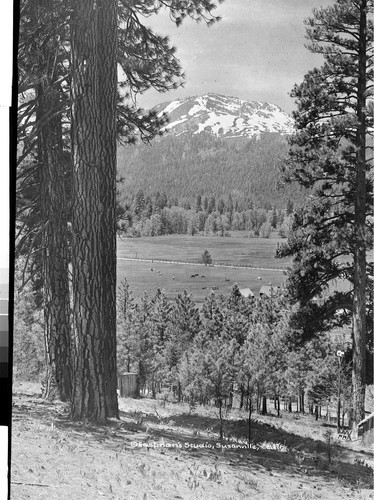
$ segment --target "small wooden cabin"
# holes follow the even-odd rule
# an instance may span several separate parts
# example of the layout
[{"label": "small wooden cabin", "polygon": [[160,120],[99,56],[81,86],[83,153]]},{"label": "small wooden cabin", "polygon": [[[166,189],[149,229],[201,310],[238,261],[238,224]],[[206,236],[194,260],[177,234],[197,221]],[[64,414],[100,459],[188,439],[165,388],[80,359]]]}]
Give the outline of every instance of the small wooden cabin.
[{"label": "small wooden cabin", "polygon": [[241,295],[245,298],[254,298],[255,295],[254,294],[250,288],[242,288],[244,289],[240,289],[240,291]]},{"label": "small wooden cabin", "polygon": [[273,286],[269,286],[263,285],[265,286],[262,286],[259,293],[260,297],[261,297],[265,296],[270,298],[276,294],[280,289],[280,287],[279,286],[275,287]]}]

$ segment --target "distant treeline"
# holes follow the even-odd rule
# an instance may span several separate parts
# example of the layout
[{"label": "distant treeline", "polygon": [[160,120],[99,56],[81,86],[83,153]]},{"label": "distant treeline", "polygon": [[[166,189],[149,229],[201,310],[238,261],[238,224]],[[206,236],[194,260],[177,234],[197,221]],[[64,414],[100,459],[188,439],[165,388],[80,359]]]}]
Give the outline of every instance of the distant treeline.
[{"label": "distant treeline", "polygon": [[129,203],[119,207],[118,218],[118,229],[125,234],[135,237],[144,236],[156,236],[172,234],[183,234],[194,235],[198,233],[215,234],[226,237],[230,231],[238,231],[247,230],[250,237],[261,237],[268,238],[272,231],[278,230],[279,235],[283,237],[287,236],[290,222],[290,216],[293,210],[293,202],[288,200],[286,209],[271,209],[255,208],[251,201],[245,202],[234,201],[230,193],[227,197],[220,197],[217,201],[214,196],[204,196],[198,195],[193,203],[184,200],[181,205],[178,199],[169,199],[164,192],[158,192],[154,195],[146,195],[141,188]]}]

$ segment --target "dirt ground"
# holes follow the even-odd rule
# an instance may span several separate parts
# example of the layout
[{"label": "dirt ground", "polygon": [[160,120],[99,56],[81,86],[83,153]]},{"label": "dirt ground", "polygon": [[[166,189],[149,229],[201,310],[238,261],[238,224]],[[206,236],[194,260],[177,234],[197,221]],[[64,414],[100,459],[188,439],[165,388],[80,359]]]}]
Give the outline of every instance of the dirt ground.
[{"label": "dirt ground", "polygon": [[[11,479],[11,499],[89,500],[102,498],[124,500],[174,499],[309,500],[368,499],[373,497],[373,456],[370,448],[362,446],[360,442],[341,442],[334,438],[335,431],[323,421],[316,422],[312,417],[286,413],[280,418],[273,416],[261,417],[256,415],[253,423],[251,448],[247,447],[245,438],[247,430],[246,416],[237,410],[228,415],[225,427],[225,439],[221,442],[218,436],[219,423],[216,408],[197,408],[192,410],[186,405],[168,403],[147,399],[120,399],[120,420],[112,420],[105,428],[68,421],[68,407],[61,402],[49,403],[42,399],[37,385],[29,383],[17,383],[14,387],[13,405]],[[326,431],[332,431],[330,447]]]}]

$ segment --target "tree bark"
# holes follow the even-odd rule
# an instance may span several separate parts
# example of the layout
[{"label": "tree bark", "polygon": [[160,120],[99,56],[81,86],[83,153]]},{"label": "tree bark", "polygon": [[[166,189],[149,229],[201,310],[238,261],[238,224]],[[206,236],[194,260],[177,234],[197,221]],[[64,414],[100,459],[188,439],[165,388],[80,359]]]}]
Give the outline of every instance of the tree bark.
[{"label": "tree bark", "polygon": [[305,394],[304,389],[301,389],[300,396],[300,411],[303,415],[305,412]]},{"label": "tree bark", "polygon": [[[72,390],[71,369],[71,343],[69,277],[69,262],[67,216],[68,207],[65,184],[67,162],[64,158],[61,116],[62,108],[60,96],[61,90],[55,82],[58,77],[58,66],[56,62],[56,54],[59,50],[55,35],[44,41],[39,52],[39,65],[42,75],[36,88],[37,104],[37,122],[40,128],[38,136],[38,158],[40,177],[41,220],[43,225],[42,242],[42,270],[44,309],[44,332],[46,352],[46,373],[44,391],[44,397],[51,399],[58,397],[64,401],[70,399]],[[37,19],[42,19],[46,22],[46,14],[52,29],[57,20],[54,16],[54,11],[47,0],[38,0],[35,11]]]},{"label": "tree bark", "polygon": [[241,410],[243,408],[244,404],[244,398],[245,394],[243,385],[241,385],[240,388],[240,405],[239,409]]},{"label": "tree bark", "polygon": [[262,399],[262,415],[266,415],[267,413],[267,400],[266,396],[263,396]]},{"label": "tree bark", "polygon": [[101,141],[101,164],[100,175],[101,195],[100,199],[102,208],[101,223],[102,254],[101,256],[103,285],[102,306],[103,315],[104,355],[106,380],[105,396],[108,416],[118,418],[119,414],[116,388],[117,384],[116,339],[116,180],[117,138],[116,124],[117,104],[117,47],[118,43],[117,30],[117,3],[113,0],[102,0],[99,3],[102,13],[99,17],[99,38],[100,42],[99,53],[99,78],[101,104],[99,108],[100,116],[99,120]]},{"label": "tree bark", "polygon": [[249,400],[248,413],[248,445],[250,448],[251,440],[251,425],[252,407],[252,399],[250,396]]},{"label": "tree bark", "polygon": [[[72,407],[72,417],[79,420],[86,419],[98,422],[105,422],[107,417],[118,413],[116,386],[115,359],[106,359],[115,355],[115,326],[111,316],[116,307],[111,305],[107,312],[102,309],[108,303],[104,296],[107,292],[106,287],[110,283],[109,296],[113,295],[113,277],[104,277],[104,272],[112,272],[116,265],[103,264],[103,256],[108,244],[102,238],[110,233],[110,227],[106,234],[102,225],[108,223],[112,208],[102,206],[111,200],[111,195],[105,192],[110,180],[103,183],[104,176],[109,175],[108,167],[102,163],[108,158],[103,152],[107,146],[106,141],[110,140],[108,147],[112,153],[113,143],[108,132],[102,131],[109,123],[103,122],[106,106],[113,110],[109,87],[104,89],[104,72],[109,68],[101,66],[106,55],[112,60],[110,42],[112,38],[107,21],[111,19],[116,8],[114,0],[80,0],[72,17],[71,35],[72,43],[72,123],[73,181],[73,283],[75,346],[75,372]],[[108,243],[111,260],[113,258],[112,239]]]},{"label": "tree bark", "polygon": [[219,431],[220,435],[220,439],[222,442],[223,438],[223,425],[222,408],[222,401],[220,398],[218,402],[219,408],[219,413],[220,427]]},{"label": "tree bark", "polygon": [[360,22],[359,39],[357,101],[357,117],[358,121],[357,140],[356,185],[355,210],[354,272],[353,301],[353,369],[352,373],[353,393],[353,427],[357,429],[357,424],[365,417],[365,382],[366,368],[365,364],[366,358],[366,239],[365,235],[366,231],[365,225],[366,217],[366,116],[365,112],[366,100],[366,87],[367,81],[366,70],[367,48],[367,0],[362,0],[360,6]]},{"label": "tree bark", "polygon": [[[42,268],[44,299],[44,325],[47,367],[45,381],[44,396],[48,398],[60,397],[61,400],[69,400],[71,396],[71,347],[70,310],[68,267],[66,196],[64,184],[64,167],[62,157],[62,133],[60,120],[59,116],[48,122],[41,132],[39,138],[39,157],[41,164],[41,207],[43,228],[42,249]],[[43,112],[54,113],[59,100],[55,89],[40,89],[39,96],[44,108]]]}]

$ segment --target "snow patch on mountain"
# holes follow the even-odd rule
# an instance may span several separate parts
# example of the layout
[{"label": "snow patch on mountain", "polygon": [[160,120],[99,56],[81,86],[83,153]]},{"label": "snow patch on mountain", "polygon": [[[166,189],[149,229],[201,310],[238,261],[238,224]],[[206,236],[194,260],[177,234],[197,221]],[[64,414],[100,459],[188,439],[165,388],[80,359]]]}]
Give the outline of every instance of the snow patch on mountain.
[{"label": "snow patch on mountain", "polygon": [[229,97],[217,94],[206,94],[202,96],[197,96],[161,104],[155,108],[159,116],[166,113],[170,122],[163,129],[176,135],[180,135],[187,132],[198,134],[204,131],[220,137],[250,137],[265,132],[274,132],[282,134],[289,134],[293,132],[293,122],[292,118],[275,105],[256,101],[246,101],[233,97]]},{"label": "snow patch on mountain", "polygon": [[164,110],[165,113],[169,114],[173,112],[176,109],[182,104],[182,102],[177,100],[178,101],[174,101],[168,104]]},{"label": "snow patch on mountain", "polygon": [[165,130],[176,127],[177,125],[186,121],[187,121],[187,119],[184,115],[184,117],[182,117],[178,120],[177,120],[172,123],[167,124],[164,128],[164,130]]}]

